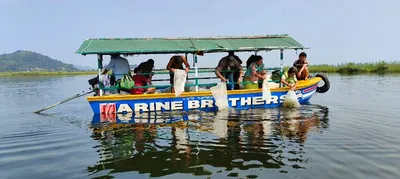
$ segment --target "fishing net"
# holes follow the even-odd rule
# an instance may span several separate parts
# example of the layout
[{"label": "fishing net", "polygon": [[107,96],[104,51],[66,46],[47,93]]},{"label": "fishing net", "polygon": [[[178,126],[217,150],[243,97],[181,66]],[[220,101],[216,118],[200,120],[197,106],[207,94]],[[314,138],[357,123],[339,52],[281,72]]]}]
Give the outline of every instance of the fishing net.
[{"label": "fishing net", "polygon": [[228,103],[227,92],[226,84],[225,82],[221,82],[217,85],[215,86],[210,88],[210,89],[215,100],[215,103],[218,108],[218,110],[220,110],[224,109],[228,107]]},{"label": "fishing net", "polygon": [[176,97],[180,96],[182,92],[184,92],[185,85],[187,76],[187,74],[185,70],[177,69],[175,69],[174,76],[174,87],[175,95]]},{"label": "fishing net", "polygon": [[296,108],[300,107],[300,103],[299,103],[296,95],[294,91],[293,90],[289,90],[285,97],[284,101],[283,106],[287,108]]},{"label": "fishing net", "polygon": [[269,100],[271,98],[271,94],[269,85],[268,78],[266,78],[263,80],[262,87],[262,96],[263,100]]}]

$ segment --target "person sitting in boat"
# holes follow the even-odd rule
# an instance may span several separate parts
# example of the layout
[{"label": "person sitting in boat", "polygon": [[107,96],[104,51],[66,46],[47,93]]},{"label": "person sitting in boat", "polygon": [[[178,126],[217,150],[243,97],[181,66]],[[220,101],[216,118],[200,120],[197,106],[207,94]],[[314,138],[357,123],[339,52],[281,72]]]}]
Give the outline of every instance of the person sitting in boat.
[{"label": "person sitting in boat", "polygon": [[293,90],[297,87],[298,81],[296,77],[296,75],[298,72],[297,68],[295,67],[290,67],[288,71],[284,73],[282,77],[281,78],[281,82],[286,86],[290,87],[291,90]]},{"label": "person sitting in boat", "polygon": [[176,55],[172,57],[171,56],[169,63],[167,65],[166,69],[170,71],[171,73],[169,74],[170,76],[171,92],[174,92],[173,83],[174,85],[174,75],[175,69],[179,69],[183,70],[183,64],[184,64],[186,68],[185,67],[186,74],[189,71],[190,67],[189,63],[188,63],[186,58],[184,56]]},{"label": "person sitting in boat", "polygon": [[[113,76],[115,76],[115,81],[121,80],[123,76],[127,74],[130,74],[130,68],[128,60],[126,58],[120,57],[120,54],[112,54],[111,57],[111,59],[108,65],[104,67],[102,74],[106,74],[108,71],[112,70]],[[113,83],[112,81],[111,83]]]},{"label": "person sitting in boat", "polygon": [[309,75],[308,67],[307,54],[305,52],[301,52],[299,55],[299,59],[297,60],[293,63],[293,67],[297,67],[295,68],[300,69],[296,75],[298,80],[307,80]]},{"label": "person sitting in boat", "polygon": [[147,84],[147,83],[151,83],[152,78],[154,74],[152,71],[154,67],[154,60],[152,59],[150,59],[145,62],[140,63],[137,67],[138,68],[138,72],[142,74],[141,75],[145,76],[147,79],[148,80],[144,86],[148,85]]},{"label": "person sitting in boat", "polygon": [[[265,76],[266,72],[264,69],[263,59],[262,56],[254,55],[251,59],[249,58],[249,60],[253,60],[252,61],[248,66],[247,70],[244,76],[244,82],[252,82],[244,84],[244,88],[247,89],[256,89],[260,88],[259,85],[259,79],[263,79],[267,78]],[[261,84],[262,86],[262,81]]]},{"label": "person sitting in boat", "polygon": [[248,69],[249,68],[251,63],[255,62],[256,57],[255,59],[256,55],[251,55],[246,62],[246,69]]},{"label": "person sitting in boat", "polygon": [[[221,79],[222,82],[227,82],[229,79],[229,82],[233,83],[238,83],[242,82],[242,80],[244,72],[242,67],[240,63],[232,56],[226,56],[228,57],[223,57],[219,62],[217,67],[215,69],[216,76]],[[231,84],[232,85],[227,85],[227,89],[233,90],[234,89],[239,89],[239,85],[235,85]],[[236,77],[235,78],[232,71],[239,71],[239,75]]]},{"label": "person sitting in boat", "polygon": [[135,76],[134,74],[132,77],[132,78],[135,83],[135,87],[129,91],[131,92],[129,93],[134,94],[151,94],[155,92],[155,88],[136,88],[136,87],[145,86],[149,84],[148,81],[149,80],[147,76],[140,74],[140,69],[138,67],[134,69]]},{"label": "person sitting in boat", "polygon": [[[249,69],[250,65],[261,57],[262,58],[261,56],[255,55],[251,55],[246,62],[246,69]],[[265,67],[264,63],[263,62],[259,68],[262,76],[266,74],[266,71],[265,70],[261,70],[262,69],[266,68]],[[258,81],[258,88],[262,88],[262,81]]]}]

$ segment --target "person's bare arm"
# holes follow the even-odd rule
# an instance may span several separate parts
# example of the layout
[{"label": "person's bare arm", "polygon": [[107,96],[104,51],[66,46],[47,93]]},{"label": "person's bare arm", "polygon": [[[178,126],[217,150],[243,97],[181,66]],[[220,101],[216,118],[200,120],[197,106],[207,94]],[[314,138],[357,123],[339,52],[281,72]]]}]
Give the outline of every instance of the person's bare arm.
[{"label": "person's bare arm", "polygon": [[171,58],[168,64],[167,65],[166,69],[170,71],[170,72],[174,72],[174,68],[170,67],[172,66],[173,59],[172,58],[174,57],[171,57]]},{"label": "person's bare arm", "polygon": [[281,78],[281,83],[282,83],[286,85],[291,88],[292,88],[292,84],[291,86],[285,79]]},{"label": "person's bare arm", "polygon": [[295,90],[296,86],[297,88],[298,82],[297,80],[293,86],[291,86],[291,90]]},{"label": "person's bare arm", "polygon": [[305,61],[302,67],[299,71],[298,73],[299,75],[303,72],[301,71],[305,71],[304,70],[308,65],[308,61]]},{"label": "person's bare arm", "polygon": [[221,75],[220,70],[217,69],[218,67],[215,69],[215,73],[217,77],[221,79],[221,81],[226,82],[227,80]]},{"label": "person's bare arm", "polygon": [[220,72],[221,72],[223,64],[222,60],[220,60],[217,67],[215,69],[215,73],[217,77],[221,79],[221,81],[226,82],[227,80],[222,76]]},{"label": "person's bare arm", "polygon": [[182,58],[185,65],[186,66],[185,70],[187,73],[190,69],[190,66],[187,60],[187,59],[183,56],[180,57]]}]

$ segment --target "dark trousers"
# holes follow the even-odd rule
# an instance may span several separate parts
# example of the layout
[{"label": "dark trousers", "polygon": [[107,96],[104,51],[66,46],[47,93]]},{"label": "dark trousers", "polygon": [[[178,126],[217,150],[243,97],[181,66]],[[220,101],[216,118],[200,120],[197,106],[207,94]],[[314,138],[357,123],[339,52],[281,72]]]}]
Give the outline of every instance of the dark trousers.
[{"label": "dark trousers", "polygon": [[[234,73],[226,73],[222,75],[225,77],[223,78],[227,79],[227,83],[229,82],[230,83],[234,82],[235,83],[239,82],[238,81],[239,75],[241,74],[237,74],[236,77]],[[227,91],[228,90],[239,89],[239,84],[227,84]]]}]

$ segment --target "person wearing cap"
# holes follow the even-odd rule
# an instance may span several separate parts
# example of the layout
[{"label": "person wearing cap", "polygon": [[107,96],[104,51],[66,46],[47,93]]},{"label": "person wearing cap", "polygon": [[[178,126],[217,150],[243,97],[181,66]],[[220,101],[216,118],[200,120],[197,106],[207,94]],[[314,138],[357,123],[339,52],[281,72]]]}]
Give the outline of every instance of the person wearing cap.
[{"label": "person wearing cap", "polygon": [[295,68],[299,69],[296,75],[297,76],[297,80],[307,80],[309,75],[308,67],[307,54],[305,52],[301,52],[299,55],[299,59],[297,60],[293,63],[293,67],[297,67]]},{"label": "person wearing cap", "polygon": [[[241,83],[243,79],[243,76],[244,72],[242,67],[239,61],[238,62],[234,56],[227,56],[225,57],[224,57],[219,61],[218,65],[215,69],[215,73],[217,77],[221,79],[222,82],[226,82],[228,81],[232,83]],[[239,89],[239,85],[235,85],[231,84],[227,85],[227,89],[233,90],[234,89]],[[239,71],[239,75],[235,78],[233,74],[235,71]]]},{"label": "person wearing cap", "polygon": [[[243,63],[241,59],[233,53],[235,52],[233,51],[228,51],[228,56],[225,57],[233,57],[240,63],[238,64],[242,64]],[[238,79],[240,77],[240,73],[239,71],[235,71],[234,73],[233,71],[233,77],[234,79]],[[234,84],[234,88],[237,89],[239,89],[240,85],[239,87],[239,84]]]},{"label": "person wearing cap", "polygon": [[188,63],[186,58],[184,56],[178,55],[176,55],[171,57],[169,63],[167,65],[166,69],[170,71],[170,84],[172,85],[171,88],[171,92],[174,92],[173,83],[174,85],[174,75],[175,69],[179,69],[183,70],[183,64],[184,64],[186,68],[185,67],[186,74],[189,71],[190,67],[189,63]]},{"label": "person wearing cap", "polygon": [[240,64],[242,64],[242,60],[237,56],[234,54],[234,51],[228,51],[228,56],[225,57],[227,57],[231,56],[235,58]]}]

